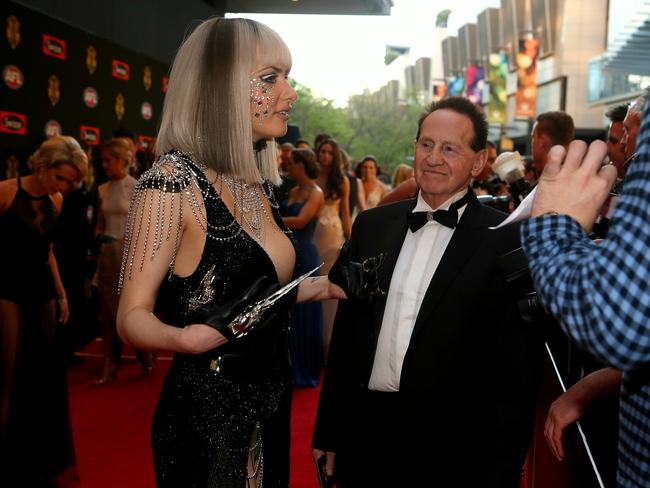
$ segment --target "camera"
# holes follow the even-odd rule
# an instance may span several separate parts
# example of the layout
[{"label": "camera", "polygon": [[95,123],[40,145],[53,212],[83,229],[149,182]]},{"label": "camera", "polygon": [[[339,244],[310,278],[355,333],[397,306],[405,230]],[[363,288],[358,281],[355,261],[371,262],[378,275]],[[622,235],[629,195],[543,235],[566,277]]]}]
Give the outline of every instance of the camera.
[{"label": "camera", "polygon": [[500,268],[509,287],[517,297],[517,305],[520,315],[524,321],[531,322],[547,315],[545,308],[543,307],[535,290],[530,272],[528,260],[523,250],[523,248],[519,247],[502,255],[499,260]]},{"label": "camera", "polygon": [[506,213],[510,213],[510,203],[512,199],[509,195],[477,195],[477,199],[481,204],[489,206]]},{"label": "camera", "polygon": [[518,151],[513,152],[504,152],[499,155],[492,166],[493,171],[495,171],[499,178],[507,184],[515,206],[518,206],[523,200],[532,190],[530,184],[524,179],[525,167]]}]

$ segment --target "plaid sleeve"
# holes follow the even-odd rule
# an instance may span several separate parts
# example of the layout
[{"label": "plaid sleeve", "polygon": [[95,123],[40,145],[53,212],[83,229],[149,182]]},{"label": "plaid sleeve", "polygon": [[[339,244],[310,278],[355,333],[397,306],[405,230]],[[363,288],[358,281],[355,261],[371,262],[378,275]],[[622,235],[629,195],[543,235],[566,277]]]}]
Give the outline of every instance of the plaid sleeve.
[{"label": "plaid sleeve", "polygon": [[530,219],[521,225],[521,237],[522,245],[529,259],[533,280],[542,301],[559,321],[563,329],[577,342],[609,365],[622,370],[632,370],[650,362],[650,104],[647,104],[637,145],[637,157],[628,171],[622,193],[618,200],[607,239],[598,245],[591,242],[576,221],[567,216],[546,216]]}]

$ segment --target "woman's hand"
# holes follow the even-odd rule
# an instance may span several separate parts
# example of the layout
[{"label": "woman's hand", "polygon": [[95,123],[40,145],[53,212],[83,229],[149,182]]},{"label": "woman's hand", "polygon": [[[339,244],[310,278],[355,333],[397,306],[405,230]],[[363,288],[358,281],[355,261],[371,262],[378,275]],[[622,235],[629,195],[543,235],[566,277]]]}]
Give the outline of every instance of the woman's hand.
[{"label": "woman's hand", "polygon": [[69,319],[69,307],[68,303],[67,298],[63,297],[65,298],[58,299],[57,302],[59,309],[59,322],[63,324],[66,324]]},{"label": "woman's hand", "polygon": [[344,290],[339,286],[327,279],[327,293],[330,299],[346,299],[348,298]]},{"label": "woman's hand", "polygon": [[200,354],[211,350],[224,344],[228,341],[225,336],[211,326],[204,324],[192,324],[183,328],[181,335],[181,348],[186,352],[192,354]]}]

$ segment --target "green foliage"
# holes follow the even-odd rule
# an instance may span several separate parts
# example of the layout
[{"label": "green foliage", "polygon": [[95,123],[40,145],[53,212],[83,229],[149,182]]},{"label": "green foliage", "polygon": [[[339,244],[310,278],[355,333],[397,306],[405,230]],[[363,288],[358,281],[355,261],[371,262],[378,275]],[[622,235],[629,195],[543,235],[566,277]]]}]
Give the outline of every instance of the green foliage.
[{"label": "green foliage", "polygon": [[423,108],[416,104],[399,104],[393,100],[387,100],[379,93],[366,93],[354,96],[349,99],[347,108],[336,108],[332,101],[314,95],[311,89],[296,83],[294,87],[299,95],[291,116],[291,123],[299,127],[302,137],[312,142],[317,134],[323,132],[331,135],[352,158],[358,160],[368,153],[376,156],[382,168],[387,172],[392,173],[394,167],[402,163],[411,163],[407,158],[412,157],[414,140],[417,129],[417,120]]}]

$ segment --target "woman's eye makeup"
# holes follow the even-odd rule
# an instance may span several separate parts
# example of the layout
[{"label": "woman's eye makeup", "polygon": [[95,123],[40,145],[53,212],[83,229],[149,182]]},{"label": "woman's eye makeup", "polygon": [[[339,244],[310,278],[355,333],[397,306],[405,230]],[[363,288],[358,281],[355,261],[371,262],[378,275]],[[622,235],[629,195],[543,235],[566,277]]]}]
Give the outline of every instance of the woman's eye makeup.
[{"label": "woman's eye makeup", "polygon": [[272,74],[266,74],[259,77],[261,81],[262,81],[266,83],[275,84],[277,81],[278,75],[274,73],[270,73]]}]

